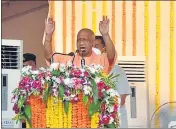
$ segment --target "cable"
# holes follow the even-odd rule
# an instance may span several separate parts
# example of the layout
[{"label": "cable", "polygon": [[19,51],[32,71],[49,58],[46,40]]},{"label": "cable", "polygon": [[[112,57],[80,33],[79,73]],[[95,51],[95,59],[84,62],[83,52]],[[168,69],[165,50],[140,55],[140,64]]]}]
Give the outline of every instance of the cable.
[{"label": "cable", "polygon": [[151,129],[151,124],[154,116],[155,114],[162,106],[173,103],[176,103],[176,101],[172,101],[174,102],[167,102],[158,107],[152,115],[150,122],[150,127]]}]

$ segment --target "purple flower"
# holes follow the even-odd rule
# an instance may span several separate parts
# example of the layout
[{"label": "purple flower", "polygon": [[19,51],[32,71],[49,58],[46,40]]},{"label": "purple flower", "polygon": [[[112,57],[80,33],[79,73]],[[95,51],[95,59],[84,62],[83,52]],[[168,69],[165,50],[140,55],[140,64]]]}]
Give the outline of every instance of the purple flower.
[{"label": "purple flower", "polygon": [[17,115],[19,111],[17,103],[15,103],[13,107],[13,112],[14,110]]}]

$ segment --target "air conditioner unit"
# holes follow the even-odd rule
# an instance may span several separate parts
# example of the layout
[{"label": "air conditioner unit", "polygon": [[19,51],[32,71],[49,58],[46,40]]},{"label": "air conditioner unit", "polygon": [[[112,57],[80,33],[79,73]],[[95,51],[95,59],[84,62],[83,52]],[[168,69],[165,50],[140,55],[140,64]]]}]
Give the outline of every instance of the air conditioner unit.
[{"label": "air conditioner unit", "polygon": [[17,122],[11,119],[14,117],[15,117],[15,113],[12,109],[13,107],[13,103],[11,103],[12,93],[13,89],[14,89],[17,87],[20,80],[21,73],[21,69],[23,64],[22,59],[23,61],[23,41],[19,40],[7,40],[3,39],[2,41],[1,50],[1,64],[2,72],[1,77],[2,82],[1,86],[2,88],[1,101],[2,106],[1,108],[2,118],[1,127],[4,128],[21,128],[21,124],[19,121],[17,125],[16,123]]},{"label": "air conditioner unit", "polygon": [[131,87],[132,93],[129,98],[127,96],[126,105],[128,117],[128,124],[129,128],[147,128],[148,126],[148,114],[149,116],[148,109],[148,91],[146,83],[145,64],[145,57],[137,56],[119,56],[118,59],[118,65],[122,67],[127,75],[128,81]]}]

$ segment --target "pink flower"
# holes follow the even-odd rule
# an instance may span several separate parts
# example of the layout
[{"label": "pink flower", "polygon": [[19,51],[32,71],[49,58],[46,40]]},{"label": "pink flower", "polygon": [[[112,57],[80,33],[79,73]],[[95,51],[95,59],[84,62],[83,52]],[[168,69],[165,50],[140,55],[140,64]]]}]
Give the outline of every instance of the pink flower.
[{"label": "pink flower", "polygon": [[75,89],[81,89],[82,87],[82,85],[80,84],[76,84],[75,87]]},{"label": "pink flower", "polygon": [[48,77],[52,77],[52,76],[51,72],[48,71],[48,73],[47,71],[45,77],[50,76]]},{"label": "pink flower", "polygon": [[72,75],[76,77],[80,77],[82,73],[81,70],[73,70],[71,73]]},{"label": "pink flower", "polygon": [[32,80],[28,77],[24,77],[22,81],[25,83],[30,82]]},{"label": "pink flower", "polygon": [[67,96],[71,95],[70,91],[68,90],[66,90],[64,94]]},{"label": "pink flower", "polygon": [[75,89],[81,89],[82,87],[82,80],[78,78],[73,78],[73,84]]},{"label": "pink flower", "polygon": [[41,81],[33,81],[32,85],[34,85],[32,86],[40,92],[42,89]]}]

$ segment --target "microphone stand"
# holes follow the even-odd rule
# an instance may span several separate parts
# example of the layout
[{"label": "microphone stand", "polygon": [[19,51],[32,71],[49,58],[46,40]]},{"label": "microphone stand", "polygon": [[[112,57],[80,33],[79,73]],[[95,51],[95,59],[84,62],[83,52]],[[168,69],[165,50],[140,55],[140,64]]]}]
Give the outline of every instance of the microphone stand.
[{"label": "microphone stand", "polygon": [[83,51],[82,52],[82,56],[81,63],[82,69],[84,69],[85,63],[84,54],[85,50]]},{"label": "microphone stand", "polygon": [[75,55],[77,52],[78,54],[79,50],[76,50],[75,54],[73,56],[72,63],[73,64],[74,63]]}]

